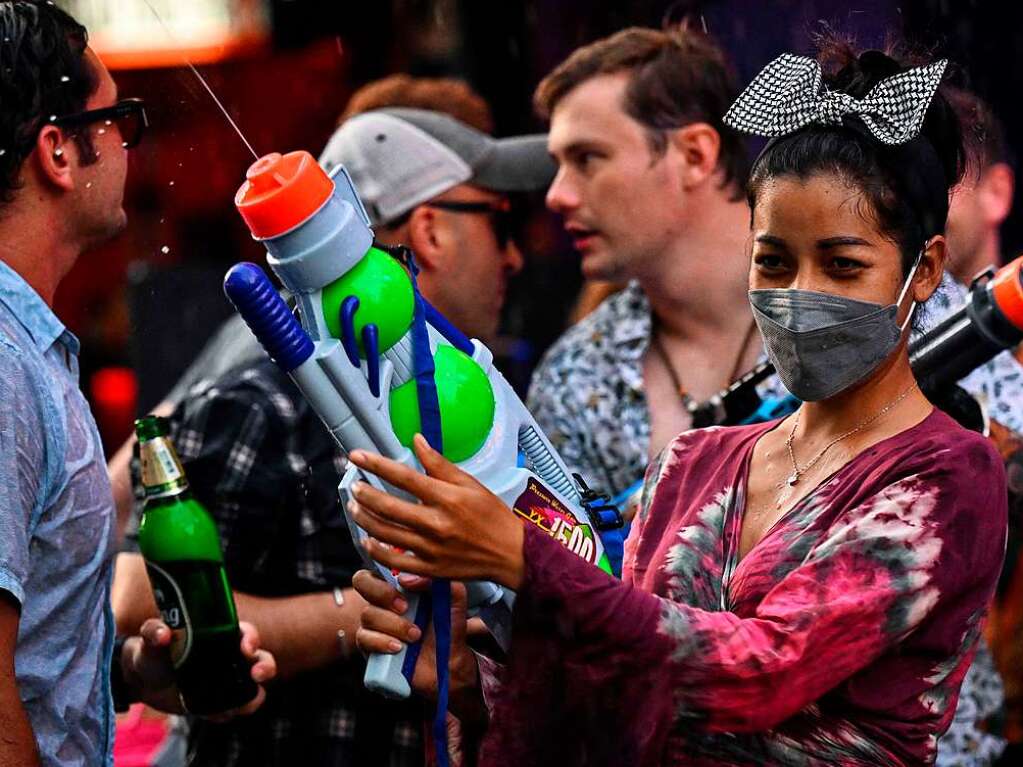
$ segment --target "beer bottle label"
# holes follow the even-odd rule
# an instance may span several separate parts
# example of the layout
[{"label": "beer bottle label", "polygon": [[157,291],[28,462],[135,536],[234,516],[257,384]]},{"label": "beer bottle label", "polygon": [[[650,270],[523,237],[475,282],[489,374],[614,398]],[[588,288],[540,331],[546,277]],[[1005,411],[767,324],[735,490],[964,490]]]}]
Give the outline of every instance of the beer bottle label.
[{"label": "beer bottle label", "polygon": [[182,591],[172,576],[165,570],[155,563],[147,562],[146,565],[156,602],[163,620],[171,630],[172,636],[169,651],[173,666],[176,670],[188,659],[193,643],[193,626]]},{"label": "beer bottle label", "polygon": [[165,488],[169,491],[176,492],[180,489],[180,485],[184,483],[184,470],[168,439],[163,436],[146,442],[141,446],[140,455],[142,466],[142,482],[147,491],[147,495],[152,495],[152,491]]}]

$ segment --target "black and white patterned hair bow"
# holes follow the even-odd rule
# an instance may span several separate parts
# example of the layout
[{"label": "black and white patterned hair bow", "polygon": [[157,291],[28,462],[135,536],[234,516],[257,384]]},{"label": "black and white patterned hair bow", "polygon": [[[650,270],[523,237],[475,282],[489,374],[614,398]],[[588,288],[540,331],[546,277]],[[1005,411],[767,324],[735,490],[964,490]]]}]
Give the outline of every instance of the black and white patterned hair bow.
[{"label": "black and white patterned hair bow", "polygon": [[923,67],[914,68],[879,81],[861,100],[844,93],[832,91],[822,84],[823,75],[820,65],[811,58],[786,53],[770,63],[757,75],[729,109],[724,118],[726,124],[740,131],[768,137],[783,136],[811,124],[841,125],[843,116],[856,115],[879,142],[891,145],[903,144],[917,136],[923,124],[927,109],[941,80],[948,62],[944,59]]}]

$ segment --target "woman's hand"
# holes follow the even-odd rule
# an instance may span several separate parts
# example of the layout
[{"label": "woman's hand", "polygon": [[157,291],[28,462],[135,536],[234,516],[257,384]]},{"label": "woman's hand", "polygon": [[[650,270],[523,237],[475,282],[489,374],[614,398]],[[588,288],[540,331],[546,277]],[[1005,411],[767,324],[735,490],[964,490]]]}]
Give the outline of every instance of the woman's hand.
[{"label": "woman's hand", "polygon": [[[364,653],[396,654],[407,643],[423,639],[410,687],[417,693],[432,700],[436,700],[438,684],[436,670],[435,639],[432,622],[424,638],[416,624],[402,617],[408,605],[401,593],[390,584],[366,570],[361,570],[353,576],[352,586],[368,604],[363,610],[356,636],[356,646]],[[462,583],[451,582],[451,638],[449,662],[449,708],[464,722],[485,719],[485,708],[480,691],[477,660],[465,641],[476,619],[467,622],[466,588]],[[427,591],[431,581],[420,577],[401,575],[402,587],[410,591]]]},{"label": "woman's hand", "polygon": [[363,543],[370,557],[386,566],[405,573],[456,580],[489,580],[515,590],[520,588],[524,575],[523,547],[524,531],[522,523],[504,503],[474,478],[454,465],[430,447],[422,436],[417,434],[414,440],[414,450],[426,474],[384,457],[359,450],[351,452],[348,458],[360,468],[420,499],[421,505],[397,498],[361,482],[353,486],[354,501],[348,505],[352,518],[370,537]]},{"label": "woman's hand", "polygon": [[[138,700],[156,709],[172,713],[184,713],[175,683],[173,668],[169,653],[172,632],[165,623],[157,619],[149,619],[141,627],[139,636],[133,636],[126,640],[121,655],[122,672],[125,680]],[[273,656],[261,648],[258,631],[254,625],[243,621],[239,624],[241,632],[241,650],[246,660],[251,664],[251,677],[259,685],[257,693],[253,699],[240,708],[208,717],[216,722],[252,713],[262,705],[266,695],[261,683],[269,681],[276,675],[276,664]]]}]

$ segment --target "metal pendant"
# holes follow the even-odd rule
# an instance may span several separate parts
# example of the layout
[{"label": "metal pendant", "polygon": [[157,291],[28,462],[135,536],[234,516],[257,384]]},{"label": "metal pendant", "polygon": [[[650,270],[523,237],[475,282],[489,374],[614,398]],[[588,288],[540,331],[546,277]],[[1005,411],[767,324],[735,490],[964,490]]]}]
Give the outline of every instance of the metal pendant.
[{"label": "metal pendant", "polygon": [[793,486],[797,484],[799,480],[799,472],[795,472],[788,477],[786,481],[789,486]]}]

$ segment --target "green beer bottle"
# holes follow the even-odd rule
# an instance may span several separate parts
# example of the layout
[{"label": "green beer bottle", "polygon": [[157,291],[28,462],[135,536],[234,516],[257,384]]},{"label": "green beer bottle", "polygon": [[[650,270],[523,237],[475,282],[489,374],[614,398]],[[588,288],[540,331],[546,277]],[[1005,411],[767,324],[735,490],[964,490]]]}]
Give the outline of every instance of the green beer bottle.
[{"label": "green beer bottle", "polygon": [[161,417],[149,416],[135,421],[136,433],[139,440],[143,482],[146,497],[137,539],[145,561],[154,596],[163,619],[172,630],[171,655],[179,692],[188,711],[195,714],[214,714],[243,705],[255,696],[258,690],[250,675],[250,668],[240,651],[240,632],[232,593],[227,579],[215,523],[203,506],[193,497],[180,462],[168,436],[167,421]]}]

